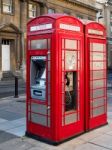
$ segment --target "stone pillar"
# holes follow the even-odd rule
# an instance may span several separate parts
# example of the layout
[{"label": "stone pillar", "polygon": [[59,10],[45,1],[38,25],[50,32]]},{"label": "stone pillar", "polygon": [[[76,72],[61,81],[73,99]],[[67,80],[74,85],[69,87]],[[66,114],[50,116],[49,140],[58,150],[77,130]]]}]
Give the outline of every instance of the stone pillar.
[{"label": "stone pillar", "polygon": [[0,81],[2,78],[2,38],[0,36]]}]

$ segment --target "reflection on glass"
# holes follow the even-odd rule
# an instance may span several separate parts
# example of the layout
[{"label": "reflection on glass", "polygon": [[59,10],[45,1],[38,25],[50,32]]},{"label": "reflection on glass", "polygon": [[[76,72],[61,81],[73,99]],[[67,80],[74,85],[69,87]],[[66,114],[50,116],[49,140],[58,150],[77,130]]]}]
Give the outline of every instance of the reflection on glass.
[{"label": "reflection on glass", "polygon": [[31,87],[30,85],[31,91],[31,97],[35,99],[44,100],[46,99],[46,57],[44,56],[32,56],[31,59],[30,79],[30,83]]},{"label": "reflection on glass", "polygon": [[104,96],[105,92],[104,88],[101,89],[93,90],[93,98],[102,97]]},{"label": "reflection on glass", "polygon": [[92,43],[91,42],[92,46],[91,48],[93,49],[89,49],[93,51],[98,51],[103,52],[104,50],[104,44],[100,43]]},{"label": "reflection on glass", "polygon": [[102,60],[103,62],[104,57],[104,53],[100,53],[95,52],[91,53],[91,54],[93,58],[91,59],[96,60]]},{"label": "reflection on glass", "polygon": [[98,79],[106,77],[105,76],[105,72],[103,70],[100,70],[96,71],[91,71],[91,80],[93,78],[94,79]]},{"label": "reflection on glass", "polygon": [[104,66],[104,62],[92,62],[91,65],[91,70],[96,70],[105,69]]},{"label": "reflection on glass", "polygon": [[65,48],[68,49],[77,49],[77,41],[75,40],[66,39],[65,42]]},{"label": "reflection on glass", "polygon": [[93,89],[104,87],[105,83],[105,80],[103,79],[99,80],[95,80],[90,82],[91,83],[91,87],[93,87]]},{"label": "reflection on glass", "polygon": [[31,40],[31,48],[32,50],[43,49],[47,49],[47,39],[40,39],[38,40]]},{"label": "reflection on glass", "polygon": [[75,51],[66,51],[65,54],[65,69],[68,70],[76,70],[77,68],[77,52]]}]

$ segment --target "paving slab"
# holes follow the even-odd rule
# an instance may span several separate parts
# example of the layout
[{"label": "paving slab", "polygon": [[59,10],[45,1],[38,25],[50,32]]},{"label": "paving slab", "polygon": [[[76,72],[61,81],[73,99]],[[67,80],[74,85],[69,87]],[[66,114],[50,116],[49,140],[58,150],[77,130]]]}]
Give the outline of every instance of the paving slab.
[{"label": "paving slab", "polygon": [[6,122],[8,120],[0,118],[0,124]]},{"label": "paving slab", "polygon": [[16,126],[14,124],[8,121],[1,123],[0,126],[0,130],[6,131],[7,130],[14,128]]},{"label": "paving slab", "polygon": [[83,144],[77,147],[75,150],[108,150],[106,148],[99,146],[89,143],[85,143],[87,144]]},{"label": "paving slab", "polygon": [[23,115],[19,113],[15,113],[8,111],[4,110],[0,110],[0,118],[4,119],[9,120],[9,121],[18,119],[23,117]]},{"label": "paving slab", "polygon": [[20,138],[16,138],[14,139],[13,139],[4,143],[0,144],[0,150],[28,150],[33,147],[33,145],[28,143],[24,141]]},{"label": "paving slab", "polygon": [[101,127],[100,127],[94,130],[95,132],[99,132],[100,133],[105,134],[110,131],[112,130],[112,127],[108,125],[106,125]]},{"label": "paving slab", "polygon": [[110,149],[112,149],[112,136],[111,135],[107,135],[105,134],[103,135],[102,135],[90,141],[92,143],[96,145],[104,147]]},{"label": "paving slab", "polygon": [[107,134],[112,136],[112,131],[110,131],[105,134]]},{"label": "paving slab", "polygon": [[80,139],[86,142],[90,141],[90,140],[100,136],[102,135],[102,132],[99,132],[95,130],[91,130],[93,131],[90,131],[86,133],[85,133],[78,137]]},{"label": "paving slab", "polygon": [[20,137],[24,136],[25,134],[26,129],[25,125],[18,127],[8,130],[7,131],[7,132],[17,136]]},{"label": "paving slab", "polygon": [[[108,112],[108,114],[107,112],[108,118],[112,119],[112,112]],[[112,110],[111,109],[111,111],[112,111]]]},{"label": "paving slab", "polygon": [[14,135],[6,132],[5,131],[1,131],[0,129],[0,146],[2,142],[3,143],[12,139],[16,138],[18,137]]},{"label": "paving slab", "polygon": [[76,149],[75,148],[80,145],[86,143],[84,141],[76,138],[74,138],[61,144],[57,146],[50,145],[41,141],[40,141],[26,137],[24,137],[24,141],[28,141],[27,142],[34,145],[34,147],[29,150],[36,150],[37,147],[37,150],[69,150],[70,149],[71,150],[72,148]]},{"label": "paving slab", "polygon": [[25,127],[26,123],[26,118],[24,117],[19,119],[11,121],[10,120],[11,124],[14,124],[16,126],[24,125]]}]

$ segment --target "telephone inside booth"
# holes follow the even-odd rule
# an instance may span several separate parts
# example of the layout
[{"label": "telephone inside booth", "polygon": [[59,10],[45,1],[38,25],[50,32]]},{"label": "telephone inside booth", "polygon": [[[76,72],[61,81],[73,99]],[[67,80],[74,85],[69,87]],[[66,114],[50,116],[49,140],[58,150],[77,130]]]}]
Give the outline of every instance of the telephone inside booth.
[{"label": "telephone inside booth", "polygon": [[37,99],[39,100],[43,100],[43,102],[46,98],[46,56],[31,56],[31,60],[30,63],[31,67],[30,74],[30,84],[31,94],[31,98]]},{"label": "telephone inside booth", "polygon": [[65,101],[66,105],[65,106],[65,111],[73,110],[76,109],[77,105],[76,107],[77,93],[77,83],[76,85],[77,79],[77,73],[75,72],[66,72],[65,77]]},{"label": "telephone inside booth", "polygon": [[66,68],[65,75],[65,111],[75,110],[77,106],[77,70],[76,72],[77,64],[76,62],[77,58],[77,52],[71,51],[66,51],[65,56],[65,70]]}]

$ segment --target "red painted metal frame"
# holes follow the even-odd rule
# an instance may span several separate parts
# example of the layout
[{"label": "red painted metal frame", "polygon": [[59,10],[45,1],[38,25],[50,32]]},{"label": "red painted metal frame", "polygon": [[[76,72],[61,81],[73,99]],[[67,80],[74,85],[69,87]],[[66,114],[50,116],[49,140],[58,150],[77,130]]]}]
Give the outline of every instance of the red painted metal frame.
[{"label": "red painted metal frame", "polygon": [[[86,92],[85,99],[86,103],[85,104],[85,113],[86,119],[85,130],[87,131],[94,128],[98,127],[107,123],[107,80],[106,82],[107,78],[107,74],[106,76],[107,71],[106,70],[107,62],[106,55],[107,57],[106,50],[106,31],[104,26],[98,23],[94,22],[88,22],[90,23],[85,23],[85,68],[86,72],[85,79],[86,83],[85,94]],[[105,45],[105,49],[103,53],[105,54],[105,60],[103,60],[104,65],[104,67],[105,65],[104,72],[105,75],[103,79],[105,80],[105,86],[101,88],[104,88],[105,92],[104,99],[105,97],[105,113],[101,115],[94,117],[91,118],[90,113],[91,115],[91,107],[90,105],[92,101],[91,102],[90,95],[90,80],[91,82],[90,75],[90,71],[91,73],[90,68],[90,43],[100,43]],[[91,29],[97,31],[102,31],[99,33],[104,33],[101,35],[96,34],[99,32],[93,34],[89,34],[88,32],[89,28],[91,31]]]},{"label": "red painted metal frame", "polygon": [[[84,53],[84,47],[83,24],[77,19],[69,16],[56,14],[51,14],[53,15],[49,15],[41,16],[32,20],[28,23],[27,34],[28,32],[27,39],[27,45],[29,45],[29,40],[31,39],[50,38],[51,40],[51,50],[50,48],[51,54],[51,103],[51,107],[50,112],[51,110],[51,117],[50,115],[51,122],[50,127],[46,127],[32,122],[28,120],[29,116],[31,118],[29,115],[28,108],[29,106],[31,111],[31,101],[33,101],[30,97],[30,57],[32,56],[43,55],[47,55],[47,50],[30,50],[28,46],[27,47],[27,103],[27,107],[26,111],[27,117],[27,132],[41,137],[50,140],[54,142],[59,142],[78,134],[84,132],[84,111],[83,107],[84,101]],[[69,124],[65,126],[62,126],[62,97],[61,93],[62,87],[62,68],[61,63],[62,65],[61,54],[62,48],[61,44],[61,39],[64,38],[71,39],[72,36],[72,39],[75,39],[80,41],[80,111],[80,121],[79,121],[75,123]],[[51,23],[52,25],[52,29],[42,30],[36,31],[34,32],[30,32],[30,27],[39,25],[44,24],[48,24]],[[60,23],[76,26],[80,27],[80,31],[76,31],[60,29],[60,26],[59,28]]]}]

